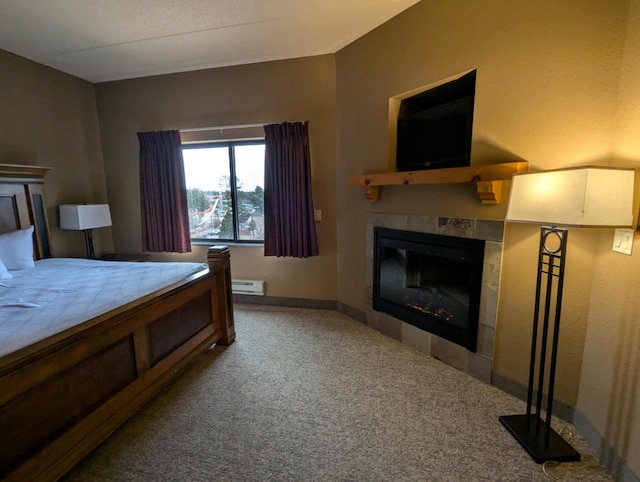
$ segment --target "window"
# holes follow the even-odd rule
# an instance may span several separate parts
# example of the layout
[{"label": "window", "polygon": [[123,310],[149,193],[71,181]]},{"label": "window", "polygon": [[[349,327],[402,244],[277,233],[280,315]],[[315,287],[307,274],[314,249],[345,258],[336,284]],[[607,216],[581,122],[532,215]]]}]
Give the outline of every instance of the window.
[{"label": "window", "polygon": [[265,145],[263,141],[244,141],[190,145],[183,145],[183,154],[188,201],[190,234],[193,241],[222,240],[236,242],[262,242],[264,238],[264,171]]}]

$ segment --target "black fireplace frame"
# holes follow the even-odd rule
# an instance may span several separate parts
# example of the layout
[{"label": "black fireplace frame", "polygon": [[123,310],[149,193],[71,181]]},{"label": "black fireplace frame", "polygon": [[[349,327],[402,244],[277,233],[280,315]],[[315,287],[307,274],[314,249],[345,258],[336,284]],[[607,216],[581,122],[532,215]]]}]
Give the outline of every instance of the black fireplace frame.
[{"label": "black fireplace frame", "polygon": [[[476,353],[478,330],[485,241],[482,240],[375,227],[374,232],[373,300],[373,310],[384,312],[419,328],[462,346]],[[420,313],[380,297],[380,261],[384,247],[407,249],[431,256],[452,259],[470,264],[470,281],[469,306],[465,328],[461,328],[428,315]]]}]

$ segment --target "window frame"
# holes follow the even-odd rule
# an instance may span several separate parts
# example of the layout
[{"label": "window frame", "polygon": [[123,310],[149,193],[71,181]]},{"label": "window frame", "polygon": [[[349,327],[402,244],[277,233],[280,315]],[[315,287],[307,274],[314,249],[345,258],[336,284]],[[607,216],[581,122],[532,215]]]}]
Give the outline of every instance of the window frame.
[{"label": "window frame", "polygon": [[[258,145],[265,146],[265,139],[252,139],[250,140],[237,140],[211,141],[182,144],[182,150],[189,149],[201,149],[227,147],[228,151],[231,199],[233,215],[232,219],[234,239],[226,238],[196,238],[190,237],[192,244],[197,245],[211,244],[220,242],[235,245],[264,246],[264,232],[262,239],[239,239],[239,223],[238,219],[239,213],[237,202],[236,165],[235,164],[235,146]],[[262,189],[264,190],[264,179]]]}]

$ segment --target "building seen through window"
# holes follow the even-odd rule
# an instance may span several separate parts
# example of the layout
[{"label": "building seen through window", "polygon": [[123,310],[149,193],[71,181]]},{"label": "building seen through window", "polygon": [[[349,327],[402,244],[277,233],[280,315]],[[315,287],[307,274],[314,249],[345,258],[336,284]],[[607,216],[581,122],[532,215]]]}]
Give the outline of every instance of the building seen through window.
[{"label": "building seen through window", "polygon": [[263,141],[246,141],[188,145],[183,145],[183,154],[188,201],[190,234],[193,241],[221,240],[239,242],[262,242],[264,238],[264,163],[265,147]]}]

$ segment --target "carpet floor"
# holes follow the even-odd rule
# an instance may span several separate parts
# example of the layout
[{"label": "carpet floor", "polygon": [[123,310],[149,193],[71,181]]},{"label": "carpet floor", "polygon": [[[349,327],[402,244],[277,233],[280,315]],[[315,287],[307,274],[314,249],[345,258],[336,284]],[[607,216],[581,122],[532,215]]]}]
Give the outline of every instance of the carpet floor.
[{"label": "carpet floor", "polygon": [[[64,477],[65,482],[96,481],[523,481],[550,480],[497,420],[499,415],[524,413],[524,403],[492,386],[483,383],[334,311],[246,305],[235,305],[237,340],[231,346],[214,348],[197,359],[171,384]],[[607,481],[612,480],[579,436],[574,436],[571,442],[584,456],[581,462],[545,465],[553,481]],[[574,432],[571,426],[558,421],[555,427],[567,434]]]}]

